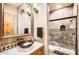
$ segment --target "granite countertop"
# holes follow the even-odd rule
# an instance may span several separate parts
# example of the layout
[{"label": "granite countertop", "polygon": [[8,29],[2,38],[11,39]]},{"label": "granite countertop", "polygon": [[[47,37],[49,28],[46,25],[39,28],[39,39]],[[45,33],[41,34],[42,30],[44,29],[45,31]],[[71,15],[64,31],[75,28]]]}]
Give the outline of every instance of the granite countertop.
[{"label": "granite countertop", "polygon": [[21,35],[16,35],[4,36],[0,38],[9,38],[21,36],[28,36],[33,34],[23,34]]},{"label": "granite countertop", "polygon": [[0,55],[30,55],[31,54],[38,49],[43,46],[43,43],[42,43],[35,41],[33,45],[31,47],[27,48],[21,48],[18,46],[14,48],[10,49],[0,53]]}]

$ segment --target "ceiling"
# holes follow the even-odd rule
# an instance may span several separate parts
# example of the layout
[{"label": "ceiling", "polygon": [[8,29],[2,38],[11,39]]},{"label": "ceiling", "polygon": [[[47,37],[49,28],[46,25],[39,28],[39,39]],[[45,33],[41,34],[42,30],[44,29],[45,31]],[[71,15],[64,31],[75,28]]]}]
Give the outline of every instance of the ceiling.
[{"label": "ceiling", "polygon": [[21,5],[21,3],[13,3],[11,4],[10,2],[10,5],[17,7]]},{"label": "ceiling", "polygon": [[57,9],[61,8],[72,5],[72,3],[50,3],[49,6],[49,11],[53,11]]},{"label": "ceiling", "polygon": [[[57,9],[61,8],[72,5],[72,3],[49,3],[49,11],[53,11]],[[6,3],[6,4],[17,8],[18,7],[23,3]]]},{"label": "ceiling", "polygon": [[32,6],[34,4],[28,3],[5,3],[5,5],[8,5],[16,8],[22,5],[23,4],[27,4],[28,6]]},{"label": "ceiling", "polygon": [[20,3],[5,3],[5,5],[9,5],[16,8],[20,6],[22,4]]}]

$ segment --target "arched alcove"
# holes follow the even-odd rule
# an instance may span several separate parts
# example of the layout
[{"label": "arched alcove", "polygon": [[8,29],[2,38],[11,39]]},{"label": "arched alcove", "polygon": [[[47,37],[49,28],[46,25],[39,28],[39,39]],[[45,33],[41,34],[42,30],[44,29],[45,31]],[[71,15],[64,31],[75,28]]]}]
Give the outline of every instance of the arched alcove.
[{"label": "arched alcove", "polygon": [[65,31],[66,30],[66,26],[65,25],[61,25],[60,27],[60,31]]}]

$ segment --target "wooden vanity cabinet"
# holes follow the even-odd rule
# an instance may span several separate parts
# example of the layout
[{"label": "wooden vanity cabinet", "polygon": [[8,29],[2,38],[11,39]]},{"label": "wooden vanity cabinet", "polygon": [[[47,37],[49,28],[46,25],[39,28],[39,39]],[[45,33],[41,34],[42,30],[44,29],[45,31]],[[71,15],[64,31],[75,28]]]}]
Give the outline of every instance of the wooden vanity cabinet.
[{"label": "wooden vanity cabinet", "polygon": [[0,3],[0,37],[4,36],[4,22],[3,11],[3,5],[4,4]]},{"label": "wooden vanity cabinet", "polygon": [[31,55],[44,55],[44,46],[41,47],[32,53]]}]

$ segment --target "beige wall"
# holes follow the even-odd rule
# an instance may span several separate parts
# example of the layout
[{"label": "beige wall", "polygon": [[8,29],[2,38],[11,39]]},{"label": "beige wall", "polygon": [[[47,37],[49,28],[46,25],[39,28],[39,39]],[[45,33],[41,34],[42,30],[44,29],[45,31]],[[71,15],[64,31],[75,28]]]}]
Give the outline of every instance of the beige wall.
[{"label": "beige wall", "polygon": [[71,7],[67,7],[69,8],[58,9],[60,10],[55,11],[51,14],[50,15],[49,20],[61,18],[72,16],[73,15],[72,11],[73,13],[73,8]]},{"label": "beige wall", "polygon": [[77,14],[77,4],[73,4],[75,5],[72,7],[71,7],[60,9],[50,14],[49,19],[49,20],[61,18],[72,16],[76,16]]},{"label": "beige wall", "polygon": [[38,14],[35,14],[34,12],[34,37],[35,39],[39,39],[37,36],[37,27],[43,27],[43,31],[44,39],[43,37],[44,42],[43,40],[45,47],[45,54],[47,54],[47,4],[44,3],[42,4],[43,3],[39,4],[40,9],[39,10]]}]

